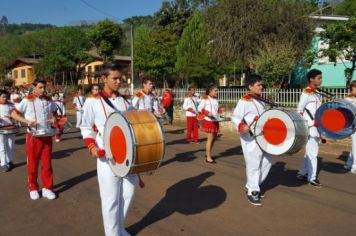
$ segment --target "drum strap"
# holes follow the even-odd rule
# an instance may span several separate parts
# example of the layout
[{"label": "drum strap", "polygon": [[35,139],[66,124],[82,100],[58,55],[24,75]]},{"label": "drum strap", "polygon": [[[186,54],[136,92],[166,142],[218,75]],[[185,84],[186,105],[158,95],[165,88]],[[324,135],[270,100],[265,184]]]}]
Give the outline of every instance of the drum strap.
[{"label": "drum strap", "polygon": [[56,103],[55,103],[62,117],[63,114],[63,111],[60,106]]},{"label": "drum strap", "polygon": [[198,111],[198,109],[197,105],[192,97],[191,100],[194,105],[196,111]]},{"label": "drum strap", "polygon": [[102,92],[100,92],[100,96],[102,97],[105,102],[105,104],[106,102],[108,106],[109,105],[114,111],[119,112],[119,111],[107,97],[102,94]]},{"label": "drum strap", "polygon": [[307,113],[309,117],[313,122],[314,120],[314,118],[309,109],[305,108],[305,110]]},{"label": "drum strap", "polygon": [[82,103],[79,96],[77,96],[77,98],[81,108],[83,107]]}]

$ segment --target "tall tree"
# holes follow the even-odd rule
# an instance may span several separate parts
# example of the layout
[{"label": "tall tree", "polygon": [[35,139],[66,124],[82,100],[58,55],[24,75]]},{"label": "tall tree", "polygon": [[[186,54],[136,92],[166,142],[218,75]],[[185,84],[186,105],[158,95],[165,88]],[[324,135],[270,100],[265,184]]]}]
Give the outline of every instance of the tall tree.
[{"label": "tall tree", "polygon": [[351,66],[345,68],[345,72],[348,85],[352,79],[355,72],[356,66],[355,67],[356,61],[356,17],[354,17],[345,22],[340,22],[329,25],[324,32],[321,33],[321,39],[330,46],[326,49],[321,49],[321,57],[328,56],[330,61],[335,62],[338,60],[345,62],[346,59],[351,62]]},{"label": "tall tree", "polygon": [[89,30],[88,36],[90,40],[97,49],[99,55],[103,57],[104,61],[111,60],[113,58],[114,50],[120,48],[122,40],[123,35],[123,31],[119,25],[110,20],[107,19],[100,22],[90,31]]}]

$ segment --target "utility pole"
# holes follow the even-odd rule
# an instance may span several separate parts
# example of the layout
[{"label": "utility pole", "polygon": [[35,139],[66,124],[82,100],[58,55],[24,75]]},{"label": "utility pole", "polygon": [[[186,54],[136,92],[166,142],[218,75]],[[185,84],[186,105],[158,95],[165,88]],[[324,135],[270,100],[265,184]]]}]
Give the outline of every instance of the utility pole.
[{"label": "utility pole", "polygon": [[135,94],[134,93],[134,27],[132,22],[131,25],[131,35],[130,39],[131,43],[131,95]]}]

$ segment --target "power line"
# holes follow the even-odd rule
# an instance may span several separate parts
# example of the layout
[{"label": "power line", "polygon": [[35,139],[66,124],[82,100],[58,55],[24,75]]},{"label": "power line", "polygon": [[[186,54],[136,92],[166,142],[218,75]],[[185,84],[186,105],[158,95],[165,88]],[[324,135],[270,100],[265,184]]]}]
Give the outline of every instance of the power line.
[{"label": "power line", "polygon": [[119,19],[111,14],[104,11],[85,1],[86,0],[79,0],[88,7],[102,14],[110,17],[115,19],[119,21],[123,21]]}]

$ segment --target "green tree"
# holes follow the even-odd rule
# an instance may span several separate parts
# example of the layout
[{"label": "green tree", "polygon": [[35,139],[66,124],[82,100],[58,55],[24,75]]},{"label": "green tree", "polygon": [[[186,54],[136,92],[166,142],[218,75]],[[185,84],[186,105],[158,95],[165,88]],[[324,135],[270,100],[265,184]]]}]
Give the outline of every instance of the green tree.
[{"label": "green tree", "polygon": [[193,81],[197,84],[201,82],[213,81],[216,69],[215,63],[213,63],[209,54],[209,37],[206,30],[202,16],[202,12],[196,12],[189,22],[186,28],[185,28],[177,46],[177,60],[175,66],[177,72],[179,76],[185,80],[187,84]]},{"label": "green tree", "polygon": [[355,70],[356,56],[356,18],[354,17],[345,22],[340,22],[329,25],[324,32],[321,33],[321,39],[330,46],[326,49],[321,49],[321,57],[328,56],[330,61],[335,62],[338,60],[344,61],[347,60],[351,62],[351,67],[346,67],[345,72],[348,85],[352,79]]},{"label": "green tree", "polygon": [[334,9],[334,14],[340,15],[355,16],[356,16],[356,1],[354,0],[344,0],[340,5],[336,6],[335,11]]},{"label": "green tree", "polygon": [[161,30],[155,30],[149,29],[145,27],[140,27],[136,29],[135,52],[135,65],[137,71],[143,71],[147,74],[153,76],[157,79],[161,81],[168,75],[174,73],[174,66],[176,59],[176,54],[175,50],[177,43],[177,37],[173,34],[167,31]]},{"label": "green tree", "polygon": [[255,56],[263,45],[264,40],[273,41],[280,39],[291,42],[297,50],[297,54],[301,57],[305,50],[310,44],[313,33],[313,27],[309,18],[305,16],[309,10],[309,5],[302,1],[276,0],[220,0],[216,5],[210,8],[206,13],[205,17],[208,27],[213,39],[213,56],[222,63],[230,63],[237,61],[247,64],[249,59]]},{"label": "green tree", "polygon": [[114,54],[114,50],[120,48],[123,36],[123,32],[120,26],[112,21],[107,19],[98,23],[88,34],[89,39],[97,49],[99,55],[103,57],[104,61],[112,60]]}]

